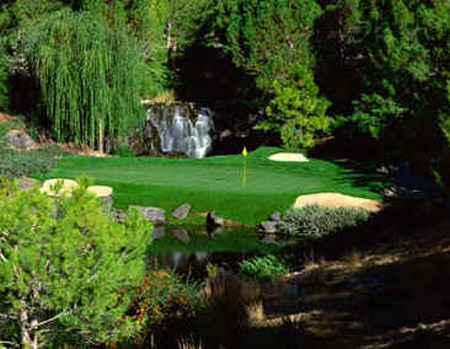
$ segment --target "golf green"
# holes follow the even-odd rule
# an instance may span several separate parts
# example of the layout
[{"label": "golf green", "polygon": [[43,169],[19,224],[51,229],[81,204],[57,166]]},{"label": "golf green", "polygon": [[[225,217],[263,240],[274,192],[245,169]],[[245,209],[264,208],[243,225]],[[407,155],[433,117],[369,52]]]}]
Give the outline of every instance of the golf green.
[{"label": "golf green", "polygon": [[120,158],[122,157],[100,158],[77,156],[70,156],[60,159],[58,166],[43,178],[74,178],[84,175],[91,177],[95,184],[108,185],[114,188],[115,207],[125,208],[129,205],[158,206],[170,211],[186,201],[192,205],[191,213],[195,213],[215,210],[219,216],[248,224],[255,224],[265,219],[274,211],[284,211],[290,207],[298,195],[323,192],[335,192],[367,198],[380,198],[375,189],[382,185],[380,176],[372,173],[358,171],[351,167],[347,161],[327,161],[311,158],[309,162],[274,162],[267,159],[270,155],[284,150],[277,148],[262,147],[247,155],[246,185],[242,185],[243,155],[214,156],[202,159],[174,159],[154,157]]}]

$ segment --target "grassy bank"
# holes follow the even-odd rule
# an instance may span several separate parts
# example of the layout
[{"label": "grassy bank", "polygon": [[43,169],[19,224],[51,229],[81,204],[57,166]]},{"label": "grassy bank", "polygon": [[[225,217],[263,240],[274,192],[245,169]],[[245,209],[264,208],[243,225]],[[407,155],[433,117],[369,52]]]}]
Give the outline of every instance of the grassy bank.
[{"label": "grassy bank", "polygon": [[371,173],[363,172],[351,167],[349,163],[343,160],[332,162],[314,159],[307,163],[281,163],[268,160],[268,156],[283,150],[276,148],[259,148],[247,156],[247,183],[245,187],[241,186],[242,168],[242,155],[215,156],[203,159],[135,158],[101,158],[72,156],[61,159],[58,166],[50,171],[44,178],[60,177],[65,178],[75,178],[84,174],[93,178],[96,184],[108,185],[114,188],[114,198],[116,207],[125,208],[130,205],[158,206],[170,211],[183,202],[188,202],[193,206],[192,213],[215,210],[217,215],[248,224],[255,224],[264,219],[275,210],[283,211],[290,207],[298,195],[323,192],[335,192],[368,198],[380,198],[375,189],[381,186],[381,178]]}]

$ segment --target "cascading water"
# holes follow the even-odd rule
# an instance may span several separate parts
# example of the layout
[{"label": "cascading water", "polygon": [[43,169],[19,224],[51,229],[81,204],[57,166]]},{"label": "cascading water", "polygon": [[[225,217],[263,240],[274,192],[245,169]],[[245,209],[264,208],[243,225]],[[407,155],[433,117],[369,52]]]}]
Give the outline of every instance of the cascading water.
[{"label": "cascading water", "polygon": [[157,146],[154,141],[150,143],[150,151],[155,152],[158,148],[163,153],[181,153],[193,158],[204,158],[212,148],[212,135],[214,128],[211,109],[207,108],[196,109],[190,104],[167,104],[165,105],[155,105],[150,107],[147,112],[147,123],[145,133],[147,139],[153,139],[159,136],[159,143]]}]

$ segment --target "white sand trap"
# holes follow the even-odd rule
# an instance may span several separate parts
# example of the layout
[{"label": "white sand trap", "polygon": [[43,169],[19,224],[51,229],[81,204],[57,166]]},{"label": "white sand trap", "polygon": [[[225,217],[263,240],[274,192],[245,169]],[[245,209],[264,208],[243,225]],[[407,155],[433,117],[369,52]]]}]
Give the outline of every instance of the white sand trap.
[{"label": "white sand trap", "polygon": [[[59,195],[63,194],[68,196],[72,196],[72,190],[77,187],[78,187],[78,183],[76,181],[68,179],[62,179],[54,178],[56,179],[51,179],[44,182],[40,189],[44,193],[50,196],[56,196],[56,192],[52,189],[58,182],[62,182],[62,187],[60,190]],[[89,186],[87,190],[92,193],[99,197],[106,197],[112,195],[113,189],[107,186]]]},{"label": "white sand trap", "polygon": [[283,162],[306,162],[310,161],[302,154],[300,153],[278,153],[271,155],[268,160]]},{"label": "white sand trap", "polygon": [[88,189],[88,191],[94,194],[98,197],[107,197],[112,195],[113,191],[114,190],[110,187],[106,186],[89,186]]},{"label": "white sand trap", "polygon": [[58,182],[62,182],[62,187],[60,190],[59,195],[65,194],[69,196],[71,195],[73,189],[77,187],[79,185],[76,181],[68,179],[60,179],[56,178],[54,179],[46,180],[43,184],[40,189],[40,191],[50,196],[56,196],[56,193],[53,188],[54,187],[56,186]]},{"label": "white sand trap", "polygon": [[382,203],[376,200],[360,198],[351,196],[345,195],[338,193],[321,193],[317,194],[312,194],[299,196],[296,200],[293,206],[294,209],[303,207],[307,205],[317,204],[329,207],[348,207],[361,208],[371,212],[376,212],[380,211],[382,207]]}]

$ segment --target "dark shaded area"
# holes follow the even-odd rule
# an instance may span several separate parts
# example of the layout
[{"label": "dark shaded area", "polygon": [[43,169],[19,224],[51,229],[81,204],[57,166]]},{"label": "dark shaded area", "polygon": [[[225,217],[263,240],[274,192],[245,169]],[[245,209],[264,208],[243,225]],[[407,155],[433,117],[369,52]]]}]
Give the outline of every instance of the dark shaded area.
[{"label": "dark shaded area", "polygon": [[[325,11],[323,15],[316,20],[314,36],[312,40],[313,48],[316,54],[315,75],[316,82],[320,88],[321,93],[333,103],[329,111],[333,115],[348,115],[353,111],[352,101],[358,98],[363,88],[364,70],[364,65],[365,61],[363,53],[355,47],[350,46],[346,43],[345,32],[345,14],[340,8]],[[335,1],[322,1],[321,7],[328,3],[332,3]]]}]

